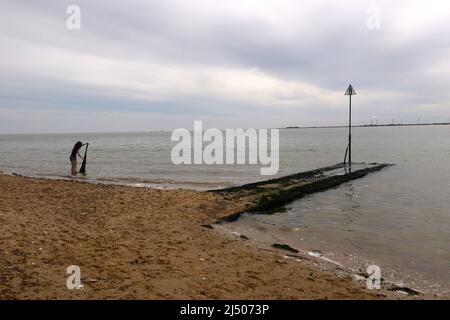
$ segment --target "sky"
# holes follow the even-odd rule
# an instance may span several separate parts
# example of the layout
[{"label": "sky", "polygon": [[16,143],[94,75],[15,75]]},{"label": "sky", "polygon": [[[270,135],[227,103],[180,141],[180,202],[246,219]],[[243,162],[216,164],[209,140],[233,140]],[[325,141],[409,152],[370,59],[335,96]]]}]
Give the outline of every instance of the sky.
[{"label": "sky", "polygon": [[[345,125],[348,120],[348,97],[343,95],[350,82],[358,94],[352,98],[354,124],[403,122],[408,123],[449,121],[450,112],[450,0],[367,1],[233,0],[128,1],[56,0],[0,0],[0,133],[98,132],[172,130],[176,128],[193,129],[193,120],[202,120],[205,128],[250,128],[325,125]],[[74,20],[73,11],[66,12],[71,4],[80,8],[80,29],[67,27]]]}]

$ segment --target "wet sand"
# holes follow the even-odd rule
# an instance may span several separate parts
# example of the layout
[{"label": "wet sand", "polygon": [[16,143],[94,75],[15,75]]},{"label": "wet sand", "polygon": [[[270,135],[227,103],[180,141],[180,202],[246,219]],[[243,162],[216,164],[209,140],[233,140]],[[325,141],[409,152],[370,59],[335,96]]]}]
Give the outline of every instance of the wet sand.
[{"label": "wet sand", "polygon": [[[0,299],[378,299],[387,297],[385,292],[367,290],[349,277],[339,277],[333,272],[320,270],[312,261],[305,260],[301,262],[282,258],[287,253],[277,250],[261,250],[250,245],[245,239],[225,236],[219,231],[202,226],[244,209],[246,205],[245,200],[227,199],[221,194],[183,190],[161,190],[109,185],[97,185],[79,182],[59,181],[0,175]],[[82,289],[69,290],[66,286],[68,265],[80,265]]]}]

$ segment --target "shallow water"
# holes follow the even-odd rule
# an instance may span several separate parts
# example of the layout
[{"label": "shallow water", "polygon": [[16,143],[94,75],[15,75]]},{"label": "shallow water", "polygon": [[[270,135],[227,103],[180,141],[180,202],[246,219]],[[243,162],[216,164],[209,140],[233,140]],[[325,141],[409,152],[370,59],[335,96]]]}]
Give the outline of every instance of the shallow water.
[{"label": "shallow water", "polygon": [[255,238],[265,242],[272,241],[289,244],[307,250],[319,250],[332,259],[345,265],[364,270],[373,263],[381,267],[383,277],[390,281],[403,283],[429,293],[450,295],[450,127],[416,127],[414,128],[368,128],[366,132],[357,131],[358,141],[354,152],[359,155],[364,154],[366,160],[395,163],[396,165],[343,185],[338,188],[301,199],[288,206],[287,212],[270,215],[246,215],[231,226],[232,230],[249,234]]},{"label": "shallow water", "polygon": [[[322,251],[335,259],[351,265],[362,267],[372,263],[380,266],[384,277],[398,279],[433,292],[448,292],[450,282],[450,126],[424,126],[420,127],[398,127],[354,128],[353,133],[353,160],[359,162],[388,162],[396,165],[334,189],[302,199],[291,204],[287,212],[268,216],[245,216],[229,227],[245,230],[254,229],[256,237],[277,239],[291,244]],[[92,181],[128,184],[138,186],[205,189],[226,187],[271,178],[259,175],[259,165],[209,166],[179,166],[171,164],[170,153],[173,145],[168,132],[137,133],[41,135],[0,135],[0,170],[27,175],[59,178],[69,175],[70,166],[68,156],[76,140],[90,141],[86,179]],[[342,162],[345,151],[347,131],[343,128],[322,129],[292,129],[280,131],[280,168],[277,177]]]}]

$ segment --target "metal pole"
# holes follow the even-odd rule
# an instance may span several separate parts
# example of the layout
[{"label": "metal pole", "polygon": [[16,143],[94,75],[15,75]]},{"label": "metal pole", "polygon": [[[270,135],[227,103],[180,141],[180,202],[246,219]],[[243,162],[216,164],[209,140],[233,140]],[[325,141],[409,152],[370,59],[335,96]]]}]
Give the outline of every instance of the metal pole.
[{"label": "metal pole", "polygon": [[351,156],[351,97],[352,95],[350,93],[349,98],[349,146],[348,144],[349,152],[349,165],[350,167],[352,163]]}]

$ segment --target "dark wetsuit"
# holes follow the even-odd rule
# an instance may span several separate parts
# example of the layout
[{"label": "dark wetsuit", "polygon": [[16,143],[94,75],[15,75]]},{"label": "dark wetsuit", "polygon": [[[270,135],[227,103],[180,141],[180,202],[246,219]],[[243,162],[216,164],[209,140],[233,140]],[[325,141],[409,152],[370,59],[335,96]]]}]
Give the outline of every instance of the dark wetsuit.
[{"label": "dark wetsuit", "polygon": [[77,159],[77,151],[78,151],[75,146],[74,147],[71,153],[70,157],[70,161],[78,160]]}]

